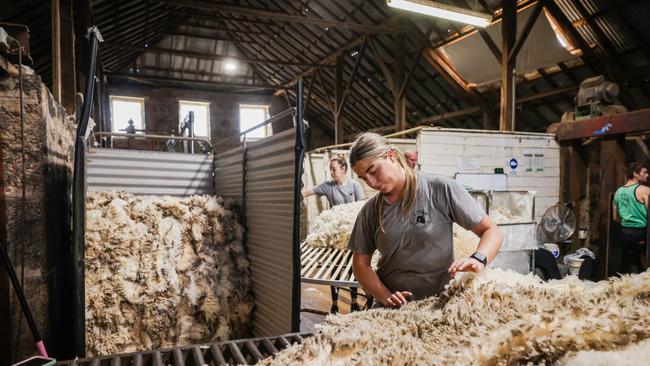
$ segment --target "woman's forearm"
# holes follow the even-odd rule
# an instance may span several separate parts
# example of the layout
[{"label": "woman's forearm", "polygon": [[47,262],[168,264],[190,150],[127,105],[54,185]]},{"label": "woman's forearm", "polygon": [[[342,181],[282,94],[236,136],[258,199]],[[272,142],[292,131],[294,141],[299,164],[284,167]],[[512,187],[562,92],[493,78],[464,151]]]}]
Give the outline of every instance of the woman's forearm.
[{"label": "woman's forearm", "polygon": [[391,291],[383,284],[376,273],[370,265],[353,263],[353,269],[355,277],[364,289],[367,292],[377,300],[383,303],[383,301],[391,295]]},{"label": "woman's forearm", "polygon": [[492,261],[496,255],[500,248],[503,240],[504,236],[500,229],[495,225],[485,230],[481,236],[477,249],[478,252],[485,255],[488,259],[488,263]]}]

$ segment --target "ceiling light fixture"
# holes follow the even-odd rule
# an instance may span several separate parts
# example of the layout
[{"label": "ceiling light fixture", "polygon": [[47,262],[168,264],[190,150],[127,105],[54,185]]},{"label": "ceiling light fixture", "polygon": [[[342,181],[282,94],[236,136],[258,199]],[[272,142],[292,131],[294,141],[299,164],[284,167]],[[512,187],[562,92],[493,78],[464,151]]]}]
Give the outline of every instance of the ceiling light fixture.
[{"label": "ceiling light fixture", "polygon": [[234,61],[228,60],[229,61],[225,61],[224,66],[225,70],[231,72],[236,70],[237,69],[237,65]]},{"label": "ceiling light fixture", "polygon": [[481,27],[485,27],[490,24],[492,17],[488,14],[473,11],[457,7],[426,0],[387,0],[387,4],[392,7],[449,20]]}]

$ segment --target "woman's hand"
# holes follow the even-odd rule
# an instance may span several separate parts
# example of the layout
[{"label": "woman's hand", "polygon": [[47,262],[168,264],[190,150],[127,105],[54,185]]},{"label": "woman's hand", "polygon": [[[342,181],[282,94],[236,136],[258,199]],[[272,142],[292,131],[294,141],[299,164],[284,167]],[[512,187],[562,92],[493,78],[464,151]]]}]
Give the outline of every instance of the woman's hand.
[{"label": "woman's hand", "polygon": [[454,278],[457,272],[474,272],[479,273],[484,267],[483,263],[482,263],[477,260],[473,258],[467,258],[455,261],[449,268],[448,271],[451,275],[452,278]]},{"label": "woman's hand", "polygon": [[382,305],[386,307],[399,307],[408,303],[407,297],[411,297],[412,293],[408,291],[396,291],[385,298],[381,301]]}]

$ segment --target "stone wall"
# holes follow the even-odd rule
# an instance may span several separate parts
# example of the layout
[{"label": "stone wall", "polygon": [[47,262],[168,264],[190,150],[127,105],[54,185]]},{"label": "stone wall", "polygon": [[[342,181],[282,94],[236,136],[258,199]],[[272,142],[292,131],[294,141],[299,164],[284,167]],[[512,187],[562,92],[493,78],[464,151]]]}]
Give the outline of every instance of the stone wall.
[{"label": "stone wall", "polygon": [[[64,280],[68,266],[71,237],[71,188],[75,126],[73,118],[65,115],[63,108],[54,101],[52,95],[39,78],[30,68],[24,68],[23,86],[24,124],[24,149],[21,140],[21,127],[19,93],[19,81],[16,67],[0,67],[0,168],[2,180],[0,184],[0,218],[3,232],[2,239],[6,241],[9,254],[23,287],[37,326],[50,353],[56,357],[60,356],[69,342],[69,299],[70,286]],[[0,268],[0,310],[0,322],[2,329],[0,337],[0,364],[7,364],[27,357],[36,353],[29,329],[6,273]],[[24,182],[22,176],[23,165],[25,173]],[[25,189],[23,203],[23,185]]]},{"label": "stone wall", "polygon": [[[210,138],[213,143],[225,138],[239,133],[239,104],[264,104],[269,105],[269,112],[271,116],[288,108],[286,101],[283,97],[277,97],[267,94],[237,93],[227,93],[186,89],[144,87],[139,85],[123,83],[110,85],[108,92],[111,96],[145,97],[145,130],[149,133],[171,134],[172,129],[177,129],[179,124],[179,100],[190,101],[209,102],[210,124]],[[292,127],[291,119],[287,119],[273,124],[274,134]]]}]

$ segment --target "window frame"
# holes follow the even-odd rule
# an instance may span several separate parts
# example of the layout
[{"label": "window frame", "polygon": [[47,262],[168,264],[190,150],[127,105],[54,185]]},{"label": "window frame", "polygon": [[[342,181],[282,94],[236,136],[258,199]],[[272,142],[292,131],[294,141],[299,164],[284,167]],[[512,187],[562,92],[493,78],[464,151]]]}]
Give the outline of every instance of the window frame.
[{"label": "window frame", "polygon": [[[265,109],[265,117],[263,121],[269,120],[270,116],[270,104],[254,104],[244,103],[239,105],[238,111],[239,113],[238,120],[240,125],[238,126],[240,134],[243,132],[242,127],[241,113],[242,109]],[[273,133],[271,124],[267,124],[264,128],[264,137],[247,137],[247,140],[253,141],[273,136]],[[243,135],[241,135],[239,140],[243,140]]]},{"label": "window frame", "polygon": [[[141,117],[142,125],[140,129],[136,125],[136,129],[146,130],[145,107],[145,97],[139,97],[119,95],[109,95],[109,104],[111,117],[110,122],[110,131],[113,133],[125,133],[125,131],[115,131],[114,127],[114,119],[115,117],[113,105],[113,101],[117,100],[119,101],[134,102],[138,102],[141,106]],[[144,133],[140,131],[136,131],[136,133]]]},{"label": "window frame", "polygon": [[206,106],[207,108],[206,119],[207,117],[206,126],[207,136],[197,136],[195,133],[195,137],[200,137],[210,139],[211,137],[211,128],[210,111],[210,107],[211,103],[208,101],[194,100],[190,100],[178,99],[178,109],[179,115],[178,119],[177,128],[178,133],[180,133],[180,126],[184,116],[181,115],[181,104],[187,104],[192,105],[190,104]]}]

